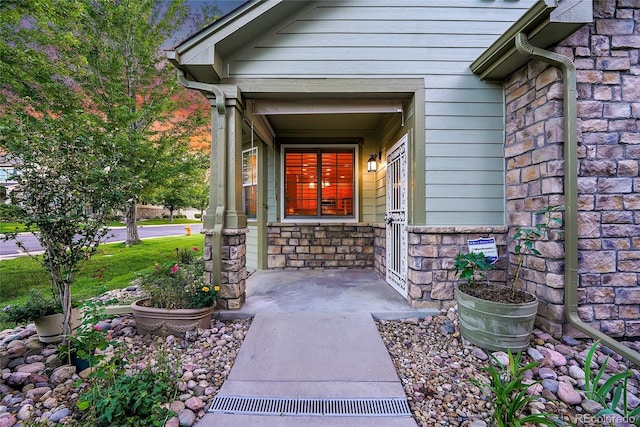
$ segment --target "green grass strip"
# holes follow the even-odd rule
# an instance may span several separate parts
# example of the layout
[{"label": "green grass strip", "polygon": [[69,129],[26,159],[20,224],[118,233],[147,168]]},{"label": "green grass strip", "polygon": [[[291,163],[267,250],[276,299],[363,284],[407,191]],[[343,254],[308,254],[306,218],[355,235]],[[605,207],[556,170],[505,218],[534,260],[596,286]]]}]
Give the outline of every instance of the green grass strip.
[{"label": "green grass strip", "polygon": [[[189,236],[184,235],[159,238],[146,239],[140,244],[126,247],[124,243],[116,243],[100,245],[97,253],[87,262],[82,265],[72,286],[72,300],[79,301],[99,295],[107,290],[126,288],[135,277],[135,273],[153,266],[155,262],[162,262],[170,259],[175,256],[176,249],[187,249],[196,246],[202,250],[204,242],[204,236],[199,233]],[[39,263],[29,257],[18,258],[0,261],[0,309],[6,305],[19,303],[25,299],[29,289],[34,288],[49,292],[51,287],[48,275]]]}]

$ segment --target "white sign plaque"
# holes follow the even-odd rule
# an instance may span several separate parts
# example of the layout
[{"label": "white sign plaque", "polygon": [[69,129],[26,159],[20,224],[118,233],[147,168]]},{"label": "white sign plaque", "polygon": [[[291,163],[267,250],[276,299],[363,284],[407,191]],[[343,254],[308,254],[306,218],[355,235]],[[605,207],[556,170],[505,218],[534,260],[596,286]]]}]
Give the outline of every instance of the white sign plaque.
[{"label": "white sign plaque", "polygon": [[495,242],[495,238],[490,237],[488,238],[483,238],[468,240],[468,248],[470,253],[478,253],[482,252],[489,260],[489,264],[494,264],[498,259],[498,254],[497,247]]}]

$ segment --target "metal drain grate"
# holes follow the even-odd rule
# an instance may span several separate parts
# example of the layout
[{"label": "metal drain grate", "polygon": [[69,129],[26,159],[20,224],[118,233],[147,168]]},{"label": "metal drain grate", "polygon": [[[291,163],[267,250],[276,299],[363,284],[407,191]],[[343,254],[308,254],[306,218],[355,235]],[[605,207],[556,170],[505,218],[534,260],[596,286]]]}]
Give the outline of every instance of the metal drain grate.
[{"label": "metal drain grate", "polygon": [[288,416],[339,416],[396,417],[401,416],[412,417],[406,398],[367,399],[336,399],[314,398],[274,398],[230,396],[216,396],[208,412],[216,413]]}]

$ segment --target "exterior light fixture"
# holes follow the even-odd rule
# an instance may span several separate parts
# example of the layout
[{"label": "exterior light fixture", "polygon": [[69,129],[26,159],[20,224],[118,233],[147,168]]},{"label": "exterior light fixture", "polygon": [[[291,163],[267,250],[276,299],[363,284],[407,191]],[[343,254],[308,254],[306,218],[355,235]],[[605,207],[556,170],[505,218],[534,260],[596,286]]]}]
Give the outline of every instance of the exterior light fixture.
[{"label": "exterior light fixture", "polygon": [[368,172],[376,172],[377,170],[377,165],[378,159],[381,160],[381,152],[375,154],[371,154],[368,160],[367,164],[368,168]]}]

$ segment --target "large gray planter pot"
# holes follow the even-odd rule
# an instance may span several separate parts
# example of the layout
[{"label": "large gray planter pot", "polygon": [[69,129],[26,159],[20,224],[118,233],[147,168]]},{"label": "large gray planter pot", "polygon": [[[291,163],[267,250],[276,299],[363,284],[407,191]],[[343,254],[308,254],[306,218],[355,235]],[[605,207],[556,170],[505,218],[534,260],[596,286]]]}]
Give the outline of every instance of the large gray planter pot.
[{"label": "large gray planter pot", "polygon": [[534,326],[537,313],[538,301],[537,297],[531,302],[520,304],[506,304],[485,300],[471,296],[459,290],[459,285],[455,286],[455,294],[458,305],[458,311],[460,331],[463,337],[472,343],[482,348],[493,351],[505,351],[509,349],[514,353],[526,349],[529,345],[530,336]]},{"label": "large gray planter pot", "polygon": [[[58,343],[62,341],[63,335],[63,326],[64,318],[62,313],[54,314],[34,319],[34,322],[39,340],[44,343]],[[81,324],[82,310],[73,308],[71,315],[71,327],[73,331]]]},{"label": "large gray planter pot", "polygon": [[142,335],[147,334],[162,336],[172,335],[179,336],[185,336],[187,332],[193,331],[199,328],[204,329],[210,328],[211,324],[211,319],[214,307],[208,307],[196,309],[167,309],[152,307],[147,307],[141,304],[142,300],[138,300],[131,304],[131,308],[135,317],[137,330],[138,334]]}]

